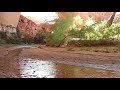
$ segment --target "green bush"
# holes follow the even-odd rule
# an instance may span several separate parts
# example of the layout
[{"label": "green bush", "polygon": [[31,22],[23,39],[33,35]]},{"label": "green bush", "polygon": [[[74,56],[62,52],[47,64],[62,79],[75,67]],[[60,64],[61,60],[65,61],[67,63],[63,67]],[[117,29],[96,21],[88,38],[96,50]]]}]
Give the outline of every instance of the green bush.
[{"label": "green bush", "polygon": [[119,14],[117,15],[116,15],[113,21],[114,24],[116,24],[120,23],[120,14]]},{"label": "green bush", "polygon": [[120,44],[116,46],[116,48],[119,52],[120,51]]},{"label": "green bush", "polygon": [[105,21],[101,21],[97,23],[95,23],[89,26],[85,26],[80,29],[73,29],[69,31],[69,36],[70,34],[71,38],[77,38],[81,39],[78,41],[71,41],[69,44],[73,43],[72,44],[75,42],[76,45],[76,42],[78,46],[79,44],[82,46],[95,46],[102,45],[106,45],[111,46],[109,45],[114,45],[119,44],[115,41],[118,40],[119,40],[120,28],[119,29],[120,25],[118,24],[113,23],[110,27],[107,27],[107,22]]},{"label": "green bush", "polygon": [[6,39],[7,37],[7,36],[6,32],[4,32],[0,31],[0,38],[2,39]]},{"label": "green bush", "polygon": [[107,40],[80,40],[79,43],[80,41],[79,45],[82,46],[89,46],[87,47],[92,46],[115,46],[119,44],[119,41]]},{"label": "green bush", "polygon": [[[47,40],[47,44],[51,46],[54,46],[67,45],[72,37],[74,36],[72,33],[73,29],[77,29],[77,26],[82,24],[83,22],[82,18],[80,16],[78,17],[73,18],[72,14],[68,14],[65,19],[57,19],[55,23],[52,27],[51,30],[52,30],[51,34],[48,35]],[[75,37],[77,37],[76,35]]]},{"label": "green bush", "polygon": [[71,28],[73,24],[72,17],[73,16],[69,15],[64,19],[57,19],[55,23],[51,28],[51,30],[52,32],[48,35],[47,40],[47,45],[54,46],[60,46],[61,44],[65,44],[68,38],[67,39],[68,33],[68,32]]},{"label": "green bush", "polygon": [[26,37],[22,38],[22,42],[25,44],[34,44],[35,43],[34,38],[29,36],[24,36]]},{"label": "green bush", "polygon": [[13,34],[11,34],[11,37],[7,37],[6,41],[7,41],[8,44],[23,44],[21,37],[21,34],[19,30],[17,28],[17,32]]},{"label": "green bush", "polygon": [[22,39],[21,38],[11,37],[6,40],[8,44],[23,44]]},{"label": "green bush", "polygon": [[44,44],[46,43],[47,33],[46,34],[44,30],[39,30],[34,38],[35,43],[39,43]]},{"label": "green bush", "polygon": [[0,44],[6,44],[7,43],[4,39],[0,39]]}]

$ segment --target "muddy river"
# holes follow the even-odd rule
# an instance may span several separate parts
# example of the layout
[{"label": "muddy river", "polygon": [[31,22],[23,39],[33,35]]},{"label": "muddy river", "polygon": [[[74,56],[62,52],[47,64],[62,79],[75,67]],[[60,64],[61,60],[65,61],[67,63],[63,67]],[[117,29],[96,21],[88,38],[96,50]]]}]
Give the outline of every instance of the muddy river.
[{"label": "muddy river", "polygon": [[[31,56],[32,56],[31,54],[25,57],[25,56],[24,52],[25,53],[29,54],[27,50],[29,50],[34,54],[33,56],[36,55],[34,51],[35,50],[38,51],[38,48],[34,48],[37,46],[33,45],[23,45],[21,46],[13,46],[7,47],[3,46],[3,48],[1,45],[0,52],[0,78],[120,78],[120,67],[119,63],[97,63],[73,62],[72,60],[68,60],[66,61],[57,59],[53,60],[52,60],[48,58],[30,57]],[[48,53],[48,55],[45,57],[49,56],[49,53],[46,51],[48,50],[44,50],[44,51],[42,54],[41,52],[37,54],[45,55],[44,54],[44,52]],[[57,56],[58,58],[57,54],[53,55],[55,53],[52,53],[53,56]],[[62,57],[61,55],[58,57]],[[32,47],[34,50],[31,49]],[[39,49],[39,50],[43,51],[40,49]],[[22,55],[23,53],[24,55]]]}]

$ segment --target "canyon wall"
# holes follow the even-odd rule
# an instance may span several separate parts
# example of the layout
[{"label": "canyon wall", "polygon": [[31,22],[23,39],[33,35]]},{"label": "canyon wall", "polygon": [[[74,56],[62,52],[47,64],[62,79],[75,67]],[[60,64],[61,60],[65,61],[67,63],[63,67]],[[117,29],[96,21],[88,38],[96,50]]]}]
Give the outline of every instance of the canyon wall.
[{"label": "canyon wall", "polygon": [[108,20],[109,18],[112,14],[112,12],[56,12],[56,14],[60,17],[58,18],[64,19],[68,14],[69,13],[73,15],[73,17],[80,16],[83,20],[83,25],[81,26],[84,26],[88,17],[88,16],[92,18],[92,19],[96,21],[103,20]]},{"label": "canyon wall", "polygon": [[21,15],[20,14],[20,18],[18,24],[18,28],[21,33],[22,33],[22,37],[24,37],[24,35],[28,35],[32,36],[36,35],[37,30],[37,26],[36,23],[35,23],[27,18]]},{"label": "canyon wall", "polygon": [[20,17],[20,12],[0,12],[0,32],[5,32],[7,36],[11,37],[12,35],[16,33],[17,29],[18,22]]},{"label": "canyon wall", "polygon": [[12,25],[13,27],[17,27],[20,16],[20,12],[0,12],[0,23],[6,25]]}]

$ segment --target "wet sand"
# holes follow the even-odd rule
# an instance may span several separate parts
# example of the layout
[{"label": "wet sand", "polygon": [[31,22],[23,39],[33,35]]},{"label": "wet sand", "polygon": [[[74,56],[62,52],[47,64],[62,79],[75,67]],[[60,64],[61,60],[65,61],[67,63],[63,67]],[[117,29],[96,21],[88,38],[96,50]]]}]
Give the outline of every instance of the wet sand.
[{"label": "wet sand", "polygon": [[38,58],[42,60],[59,61],[63,61],[67,63],[68,61],[68,63],[71,62],[82,63],[97,64],[120,64],[120,53],[108,53],[96,52],[84,51],[80,51],[80,49],[78,48],[73,48],[73,50],[69,51],[67,50],[72,47],[60,48],[50,47],[42,46],[39,48],[40,47],[35,47],[28,49],[22,51],[20,55],[20,57],[34,58]]}]

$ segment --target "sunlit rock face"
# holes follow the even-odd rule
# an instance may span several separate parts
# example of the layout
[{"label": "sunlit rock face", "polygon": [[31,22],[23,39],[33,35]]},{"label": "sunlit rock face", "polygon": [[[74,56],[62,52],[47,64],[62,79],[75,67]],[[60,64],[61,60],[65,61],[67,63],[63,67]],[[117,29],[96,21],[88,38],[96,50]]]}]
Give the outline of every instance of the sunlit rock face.
[{"label": "sunlit rock face", "polygon": [[51,20],[52,22],[53,20],[58,18],[58,15],[54,12],[21,12],[21,16],[22,15],[33,21],[37,24],[44,23],[48,23],[52,24]]},{"label": "sunlit rock face", "polygon": [[36,27],[37,29],[37,27],[36,23],[35,23],[27,18],[21,15],[20,16],[19,23],[18,24],[18,28],[22,34],[22,36],[23,38],[25,34],[26,35],[35,36],[37,32]]},{"label": "sunlit rock face", "polygon": [[86,20],[88,16],[92,17],[94,20],[98,20],[100,18],[107,20],[112,14],[112,12],[56,12],[59,17],[59,18],[63,19],[69,14],[67,13],[71,13],[73,16],[74,17],[79,16],[77,15],[82,16],[80,17],[84,20]]},{"label": "sunlit rock face", "polygon": [[41,24],[37,24],[37,30],[44,30],[46,32],[50,32],[51,30],[50,29],[52,25],[53,24],[45,23],[39,23]]},{"label": "sunlit rock face", "polygon": [[13,33],[14,34],[15,34],[17,29],[16,30],[20,16],[20,12],[0,12],[0,32],[5,32],[7,36],[11,37]]},{"label": "sunlit rock face", "polygon": [[70,13],[74,16],[72,17],[80,16],[83,20],[83,25],[80,26],[84,26],[86,22],[86,21],[88,18],[88,16],[92,18],[92,19],[96,21],[103,20],[108,20],[109,18],[112,14],[112,12],[56,12],[60,19],[64,19],[68,14],[69,13]]},{"label": "sunlit rock face", "polygon": [[0,12],[0,23],[4,24],[5,25],[12,25],[13,27],[17,27],[20,16],[20,12]]},{"label": "sunlit rock face", "polygon": [[50,30],[50,25],[47,23],[36,24],[35,21],[33,21],[26,17],[22,15],[20,15],[20,17],[18,25],[18,29],[19,29],[21,33],[23,38],[25,37],[25,35],[31,36],[34,37],[37,33],[39,30],[43,30],[47,32],[51,31]]},{"label": "sunlit rock face", "polygon": [[108,20],[112,14],[112,12],[91,12],[90,14],[93,19],[97,21],[98,20]]}]

